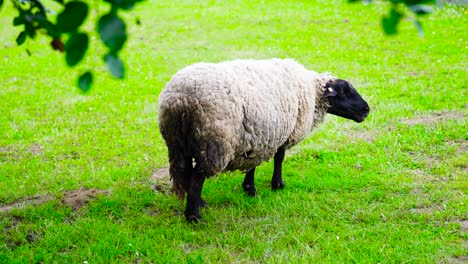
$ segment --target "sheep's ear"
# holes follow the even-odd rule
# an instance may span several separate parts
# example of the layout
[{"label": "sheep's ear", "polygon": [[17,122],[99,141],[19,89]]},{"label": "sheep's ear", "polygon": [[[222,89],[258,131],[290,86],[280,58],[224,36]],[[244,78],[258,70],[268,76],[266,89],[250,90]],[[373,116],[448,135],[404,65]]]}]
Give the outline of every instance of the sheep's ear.
[{"label": "sheep's ear", "polygon": [[323,94],[323,97],[333,97],[337,95],[337,93],[335,89],[331,87],[327,87],[326,89],[325,87],[325,90]]}]

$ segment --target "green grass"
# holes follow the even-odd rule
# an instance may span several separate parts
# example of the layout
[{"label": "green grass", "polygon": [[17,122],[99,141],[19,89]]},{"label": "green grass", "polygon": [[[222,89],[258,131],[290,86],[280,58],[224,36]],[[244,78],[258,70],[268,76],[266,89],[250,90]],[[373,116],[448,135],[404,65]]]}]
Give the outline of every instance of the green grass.
[{"label": "green grass", "polygon": [[[68,69],[61,54],[51,51],[47,39],[39,39],[16,48],[15,39],[20,29],[11,27],[12,9],[4,6],[0,12],[1,35],[0,64],[0,205],[6,206],[33,197],[50,197],[45,203],[34,204],[0,213],[0,263],[104,263],[108,262],[175,263],[263,262],[272,263],[445,263],[461,261],[468,255],[467,242],[467,140],[467,54],[468,9],[458,6],[447,6],[422,20],[426,36],[420,39],[411,21],[403,21],[396,37],[385,37],[380,26],[381,15],[388,11],[384,4],[351,5],[342,1],[250,1],[147,1],[125,16],[130,22],[128,29],[131,36],[123,54],[128,69],[125,81],[113,81],[101,60],[105,48],[94,43],[84,64],[76,69]],[[197,225],[187,224],[181,214],[183,204],[166,191],[154,191],[155,181],[149,178],[155,169],[168,166],[166,148],[157,128],[157,97],[164,85],[178,69],[197,61],[219,61],[240,58],[290,57],[319,72],[327,71],[352,82],[371,106],[370,117],[362,125],[331,116],[301,144],[290,151],[284,163],[286,189],[276,192],[268,189],[273,165],[267,162],[256,170],[258,197],[250,198],[242,193],[242,173],[226,173],[207,181],[202,192],[209,206],[201,211],[205,221]],[[66,192],[84,187],[108,190],[75,212],[61,201]],[[77,75],[91,67],[97,77],[90,94],[81,95],[75,84]],[[87,22],[87,29],[93,30],[94,15]],[[137,16],[142,20],[141,27],[132,22]],[[25,46],[33,53],[29,58],[25,51]]]}]

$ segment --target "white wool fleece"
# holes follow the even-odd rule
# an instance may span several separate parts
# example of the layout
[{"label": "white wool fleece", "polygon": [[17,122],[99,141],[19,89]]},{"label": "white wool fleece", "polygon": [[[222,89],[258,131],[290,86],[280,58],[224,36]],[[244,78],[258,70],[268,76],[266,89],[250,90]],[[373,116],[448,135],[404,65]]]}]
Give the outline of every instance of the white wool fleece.
[{"label": "white wool fleece", "polygon": [[159,127],[168,147],[171,162],[180,163],[181,157],[189,155],[195,159],[197,172],[209,177],[226,170],[248,170],[271,158],[281,146],[288,148],[298,143],[322,120],[328,106],[322,98],[323,91],[327,82],[335,79],[331,75],[318,73],[308,70],[302,65],[291,59],[272,59],[270,60],[239,60],[216,63],[198,63],[187,67],[176,73],[159,95]]}]

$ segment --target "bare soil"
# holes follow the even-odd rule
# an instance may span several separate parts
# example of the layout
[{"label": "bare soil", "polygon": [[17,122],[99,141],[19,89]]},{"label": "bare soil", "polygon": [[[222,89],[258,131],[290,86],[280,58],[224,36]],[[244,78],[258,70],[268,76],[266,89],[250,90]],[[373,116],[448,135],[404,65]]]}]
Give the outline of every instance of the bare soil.
[{"label": "bare soil", "polygon": [[468,153],[468,140],[464,140],[460,142],[456,142],[460,144],[459,145],[457,149],[457,153],[463,154],[464,152],[464,154]]},{"label": "bare soil", "polygon": [[8,212],[16,208],[22,208],[29,205],[34,205],[43,204],[53,199],[52,198],[51,196],[44,195],[46,196],[36,196],[28,198],[26,198],[4,206],[0,206],[0,213]]},{"label": "bare soil", "polygon": [[36,143],[32,143],[34,144],[31,144],[28,150],[29,150],[29,152],[36,156],[43,156],[43,150],[45,148],[41,145]]},{"label": "bare soil", "polygon": [[405,119],[401,120],[402,123],[409,125],[417,125],[419,124],[424,125],[428,125],[452,119],[460,119],[465,118],[467,114],[463,112],[455,111],[443,111],[441,112],[435,112],[428,116],[416,117],[417,118]]},{"label": "bare soil", "polygon": [[165,180],[169,181],[169,168],[159,168],[155,170],[154,170],[150,178],[150,180]]},{"label": "bare soil", "polygon": [[[91,189],[86,189],[82,188],[78,190],[73,190],[65,192],[62,198],[62,203],[70,207],[75,212],[84,206],[86,206],[90,201],[95,199],[99,194],[104,194],[109,192],[105,190]],[[25,207],[29,205],[38,205],[43,204],[49,201],[53,200],[53,196],[45,195],[43,196],[36,196],[19,200],[8,205],[0,206],[0,213],[7,213],[16,208],[21,208]]]},{"label": "bare soil", "polygon": [[461,224],[460,225],[460,230],[463,232],[467,233],[468,231],[468,219],[463,219],[465,220],[458,220],[454,222]]},{"label": "bare soil", "polygon": [[153,185],[152,188],[154,192],[170,193],[171,192],[172,184],[170,179],[169,168],[160,168],[155,170],[154,170],[149,179]]},{"label": "bare soil", "polygon": [[438,204],[433,204],[433,205],[421,207],[410,209],[409,211],[413,213],[420,214],[431,214],[437,211],[441,211],[442,210],[441,206],[437,205]]},{"label": "bare soil", "polygon": [[62,199],[63,203],[68,206],[71,207],[72,211],[76,212],[77,211],[83,207],[89,204],[90,201],[96,199],[97,195],[102,194],[108,193],[108,191],[95,189],[78,189],[80,190],[75,190],[69,191],[65,193]]},{"label": "bare soil", "polygon": [[456,257],[450,260],[449,263],[454,264],[464,264],[468,263],[468,256],[460,256]]}]

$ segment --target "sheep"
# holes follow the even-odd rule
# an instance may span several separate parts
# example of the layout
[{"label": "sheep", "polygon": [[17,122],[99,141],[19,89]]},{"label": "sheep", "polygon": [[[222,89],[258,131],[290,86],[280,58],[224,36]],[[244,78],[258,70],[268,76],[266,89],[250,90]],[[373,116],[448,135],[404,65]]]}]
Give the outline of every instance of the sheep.
[{"label": "sheep", "polygon": [[277,190],[285,187],[282,177],[282,164],[285,154],[285,150],[295,145],[305,138],[307,134],[323,120],[325,114],[329,113],[356,121],[361,123],[368,115],[370,110],[368,105],[349,82],[334,77],[327,73],[321,74],[308,70],[301,64],[291,59],[272,59],[268,60],[238,60],[215,63],[197,63],[178,71],[167,84],[160,94],[158,100],[158,122],[160,131],[167,145],[174,193],[181,199],[187,194],[185,217],[190,222],[200,220],[199,208],[205,206],[205,201],[200,197],[205,179],[226,171],[240,170],[247,172],[242,185],[245,192],[252,196],[256,195],[254,176],[256,166],[274,157],[274,171],[270,188]]}]

